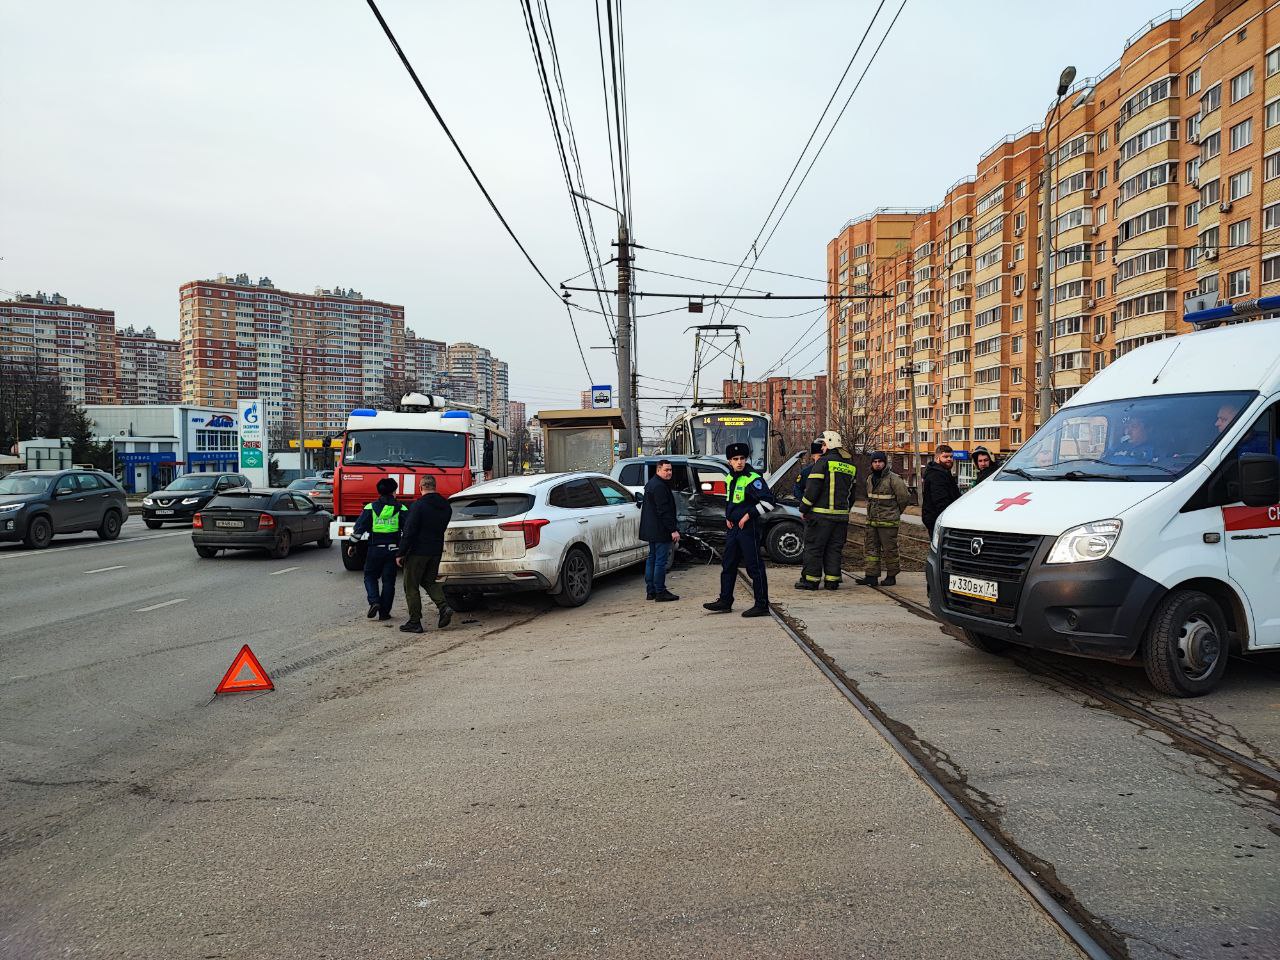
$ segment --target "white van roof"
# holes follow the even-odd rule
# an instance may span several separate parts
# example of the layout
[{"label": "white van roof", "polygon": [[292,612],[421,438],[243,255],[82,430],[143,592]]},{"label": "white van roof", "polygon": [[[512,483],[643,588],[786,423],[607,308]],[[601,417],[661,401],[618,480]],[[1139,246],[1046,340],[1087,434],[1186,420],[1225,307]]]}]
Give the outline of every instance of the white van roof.
[{"label": "white van roof", "polygon": [[1255,321],[1223,328],[1191,332],[1143,346],[1118,359],[1079,390],[1065,406],[1074,406],[1131,397],[1233,390],[1255,390],[1270,393],[1280,385],[1280,319]]}]

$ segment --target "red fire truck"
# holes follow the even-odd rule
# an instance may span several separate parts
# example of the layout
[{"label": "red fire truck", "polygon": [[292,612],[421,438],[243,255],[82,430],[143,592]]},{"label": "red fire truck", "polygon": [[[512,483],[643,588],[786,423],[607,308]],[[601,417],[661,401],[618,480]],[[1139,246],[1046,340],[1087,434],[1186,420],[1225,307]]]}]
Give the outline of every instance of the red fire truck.
[{"label": "red fire truck", "polygon": [[397,499],[408,504],[421,496],[420,477],[434,476],[438,493],[447,497],[469,486],[507,473],[507,438],[495,419],[477,408],[450,402],[439,397],[413,393],[403,396],[398,411],[355,409],[348,418],[340,460],[334,472],[334,516],[329,535],[340,544],[344,565],[349,571],[363,568],[365,545],[358,541],[354,558],[348,555],[346,542],[363,507],[377,498],[376,483],[387,476],[397,481]]}]

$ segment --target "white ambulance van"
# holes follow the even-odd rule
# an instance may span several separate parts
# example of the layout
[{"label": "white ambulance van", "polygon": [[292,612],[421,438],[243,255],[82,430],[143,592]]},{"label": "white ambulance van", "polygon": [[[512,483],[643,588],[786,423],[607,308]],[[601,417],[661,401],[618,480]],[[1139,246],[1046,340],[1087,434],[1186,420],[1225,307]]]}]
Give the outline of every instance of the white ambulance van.
[{"label": "white ambulance van", "polygon": [[1140,657],[1153,686],[1173,696],[1198,696],[1211,690],[1222,678],[1230,653],[1280,649],[1280,320],[1264,320],[1220,329],[1201,330],[1139,347],[1093,377],[989,479],[977,485],[942,514],[934,530],[926,569],[931,606],[937,617],[964,630],[975,647],[997,653],[1010,644],[1117,661]]}]

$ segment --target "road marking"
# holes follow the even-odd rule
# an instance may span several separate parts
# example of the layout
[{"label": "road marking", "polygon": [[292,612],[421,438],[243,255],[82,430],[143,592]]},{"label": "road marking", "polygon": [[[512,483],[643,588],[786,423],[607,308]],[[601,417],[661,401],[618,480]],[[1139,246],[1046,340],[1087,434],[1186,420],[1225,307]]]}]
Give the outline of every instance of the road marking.
[{"label": "road marking", "polygon": [[269,575],[272,576],[280,575],[299,569],[299,566],[293,566],[269,573]]},{"label": "road marking", "polygon": [[87,571],[84,571],[84,574],[94,574],[121,569],[125,569],[127,565],[115,565]]},{"label": "road marking", "polygon": [[[56,556],[64,552],[73,550],[127,545],[144,541],[188,535],[188,531],[174,531],[176,532],[141,536],[122,537],[114,541],[103,541],[82,543],[63,546],[58,544],[55,539],[55,545],[39,553],[45,557]],[[0,560],[25,559],[29,560],[34,559],[35,553],[28,549],[5,550],[0,556]]]},{"label": "road marking", "polygon": [[137,609],[135,612],[146,612],[184,602],[186,602],[187,598],[177,598],[155,604],[142,608]]}]

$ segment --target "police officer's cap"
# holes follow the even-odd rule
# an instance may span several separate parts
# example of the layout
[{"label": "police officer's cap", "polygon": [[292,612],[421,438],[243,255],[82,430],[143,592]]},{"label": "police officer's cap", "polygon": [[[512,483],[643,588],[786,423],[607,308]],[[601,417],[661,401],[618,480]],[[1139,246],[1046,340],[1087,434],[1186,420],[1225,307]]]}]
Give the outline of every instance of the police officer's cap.
[{"label": "police officer's cap", "polygon": [[389,477],[384,477],[377,482],[376,489],[379,494],[389,496],[395,493],[398,487],[397,481]]},{"label": "police officer's cap", "polygon": [[750,448],[748,444],[740,442],[736,442],[728,445],[726,453],[727,458],[731,459],[738,456],[745,457],[749,457],[750,452]]}]

